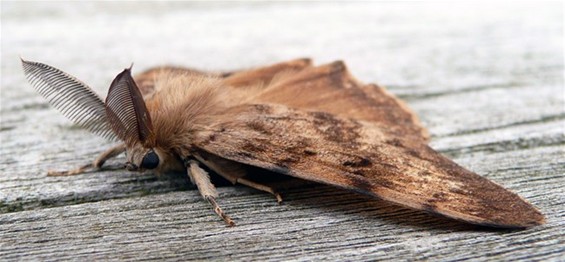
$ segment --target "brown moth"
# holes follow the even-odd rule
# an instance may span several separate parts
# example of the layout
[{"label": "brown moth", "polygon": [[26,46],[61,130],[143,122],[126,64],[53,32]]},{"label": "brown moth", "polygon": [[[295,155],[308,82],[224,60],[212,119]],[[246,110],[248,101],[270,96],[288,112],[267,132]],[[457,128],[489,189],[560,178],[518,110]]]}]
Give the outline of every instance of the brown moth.
[{"label": "brown moth", "polygon": [[186,172],[201,194],[213,207],[215,212],[229,225],[234,225],[233,220],[222,211],[216,201],[218,196],[204,166],[233,183],[238,183],[271,193],[281,200],[276,188],[260,183],[247,175],[247,170],[253,167],[302,179],[327,184],[373,196],[404,206],[439,214],[470,223],[494,227],[521,228],[544,224],[544,217],[537,209],[520,197],[497,184],[462,167],[428,147],[429,136],[413,112],[402,102],[378,85],[364,84],[353,77],[341,61],[314,67],[308,58],[291,61],[249,70],[219,73],[204,72],[185,68],[161,67],[148,70],[133,78],[129,67],[114,78],[104,103],[87,85],[71,76],[46,64],[22,60],[25,75],[32,85],[67,117],[94,133],[110,139],[121,140],[120,144],[104,152],[91,163],[74,170],[48,173],[52,175],[73,175],[101,168],[105,161],[125,151],[127,159],[126,168],[132,171],[153,170],[156,174],[172,171]]}]

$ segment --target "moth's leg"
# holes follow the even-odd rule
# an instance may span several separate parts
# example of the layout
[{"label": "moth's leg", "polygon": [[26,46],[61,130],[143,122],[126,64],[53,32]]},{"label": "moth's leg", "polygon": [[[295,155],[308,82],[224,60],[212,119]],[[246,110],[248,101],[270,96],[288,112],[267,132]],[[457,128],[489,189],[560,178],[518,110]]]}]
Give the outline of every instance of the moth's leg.
[{"label": "moth's leg", "polygon": [[216,201],[216,197],[218,196],[215,186],[211,182],[209,177],[206,171],[199,167],[198,163],[194,160],[189,160],[187,164],[187,172],[191,180],[197,187],[203,198],[207,200],[211,204],[213,208],[215,213],[223,219],[228,226],[235,226],[234,222],[229,216],[225,214],[219,206]]},{"label": "moth's leg", "polygon": [[245,178],[237,178],[236,182],[250,187],[258,190],[270,193],[274,195],[277,201],[277,203],[281,204],[283,200],[281,196],[274,188],[267,185],[261,184]]},{"label": "moth's leg", "polygon": [[250,180],[246,178],[247,172],[239,163],[231,161],[211,155],[207,154],[206,155],[194,155],[198,160],[212,170],[229,181],[233,184],[237,183],[262,191],[273,194],[279,204],[283,202],[281,195],[273,187]]},{"label": "moth's leg", "polygon": [[[120,144],[107,150],[102,153],[92,162],[88,164],[79,167],[75,169],[64,171],[49,171],[47,175],[50,176],[68,176],[81,174],[86,172],[93,171],[101,170],[103,165],[107,160],[116,156],[124,152],[126,148],[124,144]],[[105,170],[123,169],[123,167],[115,167],[110,169],[109,168]]]}]

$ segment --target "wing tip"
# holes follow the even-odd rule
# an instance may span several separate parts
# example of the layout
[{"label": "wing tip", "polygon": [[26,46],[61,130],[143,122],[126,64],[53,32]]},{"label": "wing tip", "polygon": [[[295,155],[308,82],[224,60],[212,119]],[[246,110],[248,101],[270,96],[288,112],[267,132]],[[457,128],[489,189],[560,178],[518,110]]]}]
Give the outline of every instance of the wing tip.
[{"label": "wing tip", "polygon": [[494,222],[490,221],[472,222],[470,223],[480,226],[499,228],[512,229],[525,229],[543,225],[547,223],[544,216],[540,214],[541,216],[538,218],[531,219],[525,220],[512,221],[498,222],[499,221]]},{"label": "wing tip", "polygon": [[448,216],[474,224],[491,227],[515,229],[522,229],[529,228],[545,224],[546,220],[545,216],[534,206],[514,193],[507,191],[511,194],[519,198],[519,200],[514,200],[513,202],[506,204],[507,206],[503,208],[500,206],[486,206],[482,207],[483,210],[478,215],[472,216],[463,215],[459,216],[452,216],[449,214]]},{"label": "wing tip", "polygon": [[542,225],[546,223],[546,219],[544,215],[536,208],[532,205],[524,201],[524,203],[528,205],[528,209],[521,209],[514,213],[510,214],[511,218],[509,225],[510,227],[519,228],[528,228]]},{"label": "wing tip", "polygon": [[524,229],[542,225],[546,223],[546,219],[542,213],[532,205],[524,201],[514,210],[496,210],[496,208],[491,206],[485,206],[481,207],[481,210],[475,210],[475,212],[470,213],[452,210],[448,210],[436,207],[432,205],[425,205],[419,209],[434,214],[438,214],[463,222],[485,227],[513,229]]}]

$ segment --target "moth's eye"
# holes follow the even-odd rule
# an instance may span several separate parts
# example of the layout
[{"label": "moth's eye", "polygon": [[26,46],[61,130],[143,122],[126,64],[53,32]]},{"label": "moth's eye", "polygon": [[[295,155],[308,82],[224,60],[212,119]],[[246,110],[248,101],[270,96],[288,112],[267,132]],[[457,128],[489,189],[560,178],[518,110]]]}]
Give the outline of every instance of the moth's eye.
[{"label": "moth's eye", "polygon": [[156,168],[159,164],[159,158],[157,154],[152,150],[145,155],[143,159],[140,167],[144,169],[152,169]]}]

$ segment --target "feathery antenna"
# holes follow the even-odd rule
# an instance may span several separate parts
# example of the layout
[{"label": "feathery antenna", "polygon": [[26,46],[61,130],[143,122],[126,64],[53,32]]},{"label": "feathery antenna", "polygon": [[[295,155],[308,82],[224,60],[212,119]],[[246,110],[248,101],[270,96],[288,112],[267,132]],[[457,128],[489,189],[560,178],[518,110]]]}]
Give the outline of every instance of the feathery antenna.
[{"label": "feathery antenna", "polygon": [[108,123],[105,110],[104,103],[100,97],[88,86],[74,77],[56,68],[42,63],[29,61],[21,59],[25,76],[29,82],[36,90],[40,94],[49,101],[49,103],[77,125],[87,129],[91,132],[110,140],[117,140]]}]

